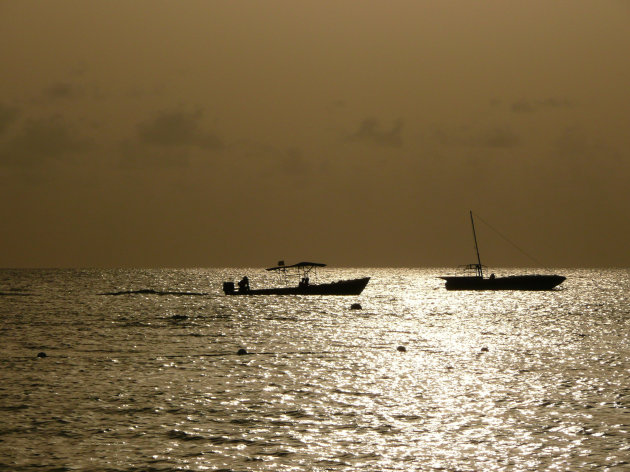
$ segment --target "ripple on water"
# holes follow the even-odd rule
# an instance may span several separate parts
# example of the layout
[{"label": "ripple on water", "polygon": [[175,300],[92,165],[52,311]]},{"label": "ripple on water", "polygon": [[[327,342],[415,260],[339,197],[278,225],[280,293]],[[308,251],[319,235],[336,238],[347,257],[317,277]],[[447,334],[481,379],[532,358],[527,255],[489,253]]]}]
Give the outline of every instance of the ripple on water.
[{"label": "ripple on water", "polygon": [[[630,335],[629,280],[627,271],[572,271],[562,291],[536,293],[446,293],[434,270],[367,270],[373,278],[361,297],[223,297],[219,283],[230,276],[228,269],[135,271],[26,271],[11,275],[13,285],[31,293],[25,297],[2,297],[0,414],[0,466],[10,469],[171,470],[551,470],[624,469],[630,460],[630,423],[624,418],[629,410]],[[121,287],[148,287],[161,292],[102,296]],[[367,272],[348,268],[333,274],[336,279]],[[350,310],[351,303],[359,302],[364,310]],[[200,294],[174,296],[165,292]]]}]

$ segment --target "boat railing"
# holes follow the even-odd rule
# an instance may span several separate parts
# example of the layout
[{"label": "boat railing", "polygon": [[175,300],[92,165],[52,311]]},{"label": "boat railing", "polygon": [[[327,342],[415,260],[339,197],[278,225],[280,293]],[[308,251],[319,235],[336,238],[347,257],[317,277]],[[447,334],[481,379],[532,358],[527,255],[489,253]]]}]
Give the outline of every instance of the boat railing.
[{"label": "boat railing", "polygon": [[483,277],[483,269],[487,266],[476,263],[472,263],[474,264],[468,264],[460,266],[465,272],[475,272],[476,276]]}]

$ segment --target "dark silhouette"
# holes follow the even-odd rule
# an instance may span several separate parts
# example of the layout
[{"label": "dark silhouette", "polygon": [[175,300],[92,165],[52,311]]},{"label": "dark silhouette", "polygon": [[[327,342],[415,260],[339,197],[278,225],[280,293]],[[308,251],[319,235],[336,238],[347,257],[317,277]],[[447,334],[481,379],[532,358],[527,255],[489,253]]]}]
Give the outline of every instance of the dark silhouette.
[{"label": "dark silhouette", "polygon": [[470,216],[474,241],[477,258],[477,264],[470,264],[465,268],[476,271],[476,275],[452,276],[446,276],[440,277],[446,281],[445,289],[450,290],[548,290],[552,289],[563,282],[567,278],[557,275],[523,275],[517,276],[497,277],[493,274],[488,278],[484,278],[483,273],[483,266],[481,262],[477,241],[472,210]]},{"label": "dark silhouette", "polygon": [[123,291],[111,292],[100,293],[100,295],[108,295],[112,296],[127,295],[156,295],[163,296],[167,295],[182,296],[201,296],[208,295],[208,293],[196,292],[170,291],[160,291],[152,289],[141,289],[137,290],[127,290]]},{"label": "dark silhouette", "polygon": [[247,293],[250,291],[249,280],[247,276],[244,276],[238,284],[239,289],[239,293]]},{"label": "dark silhouette", "polygon": [[369,277],[318,284],[310,284],[309,274],[318,267],[324,267],[325,264],[309,262],[302,262],[292,265],[285,265],[283,262],[277,266],[266,269],[269,271],[273,271],[284,277],[286,283],[290,273],[294,278],[296,274],[298,278],[298,285],[290,286],[251,290],[246,276],[238,283],[239,289],[235,291],[233,282],[223,282],[223,290],[226,295],[357,295],[361,293],[368,283],[370,279]]}]

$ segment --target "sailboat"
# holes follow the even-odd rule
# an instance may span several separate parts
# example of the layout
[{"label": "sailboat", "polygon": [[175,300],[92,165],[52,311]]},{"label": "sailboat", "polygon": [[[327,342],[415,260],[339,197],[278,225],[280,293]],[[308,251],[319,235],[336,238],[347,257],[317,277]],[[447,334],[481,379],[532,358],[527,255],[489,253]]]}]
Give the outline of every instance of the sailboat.
[{"label": "sailboat", "polygon": [[474,275],[454,276],[442,276],[440,278],[446,281],[445,288],[448,290],[550,290],[562,283],[567,278],[559,275],[540,275],[536,274],[516,275],[501,277],[495,277],[494,273],[487,277],[484,276],[477,240],[474,223],[473,213],[470,210],[470,216],[475,247],[477,258],[477,263],[464,266],[468,271],[474,271]]}]

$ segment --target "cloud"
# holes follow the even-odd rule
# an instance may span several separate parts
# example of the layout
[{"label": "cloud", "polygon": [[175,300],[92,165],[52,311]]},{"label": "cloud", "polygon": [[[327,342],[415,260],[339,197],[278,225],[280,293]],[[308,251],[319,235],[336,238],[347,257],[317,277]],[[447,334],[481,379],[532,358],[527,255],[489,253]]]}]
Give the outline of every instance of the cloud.
[{"label": "cloud", "polygon": [[16,121],[19,114],[18,110],[14,108],[4,105],[0,103],[0,136]]},{"label": "cloud", "polygon": [[596,139],[589,135],[588,131],[580,127],[574,126],[565,129],[555,142],[556,153],[562,156],[570,158],[573,163],[582,158],[589,158],[595,156],[601,156],[609,155],[610,152],[602,141]]},{"label": "cloud", "polygon": [[454,146],[477,147],[495,149],[513,148],[519,145],[520,141],[519,137],[509,128],[504,126],[498,126],[491,128],[472,132],[467,130],[448,130],[440,129],[435,134],[436,139],[443,145]]},{"label": "cloud", "polygon": [[185,146],[196,147],[208,150],[217,150],[223,147],[222,141],[216,135],[200,130],[200,124],[203,114],[202,110],[198,110],[193,112],[177,111],[167,111],[163,112],[153,119],[138,125],[138,136],[141,142],[151,145],[161,147],[178,147]]},{"label": "cloud", "polygon": [[196,150],[211,151],[218,151],[224,149],[224,143],[219,137],[202,129],[201,124],[203,116],[203,111],[199,109],[191,112],[180,110],[164,110],[152,118],[138,124],[134,138],[123,140],[118,147],[122,155],[121,166],[135,168],[150,166],[171,167],[182,167],[188,165],[191,154]]},{"label": "cloud", "polygon": [[492,148],[511,148],[516,147],[519,143],[519,137],[507,128],[502,128],[499,127],[487,130],[479,135],[476,140],[476,144],[481,147]]},{"label": "cloud", "polygon": [[77,136],[72,128],[60,115],[47,118],[28,119],[17,133],[0,147],[0,164],[19,166],[28,166],[41,164],[46,162],[63,160],[88,149],[93,146],[90,140]]},{"label": "cloud", "polygon": [[304,175],[308,174],[310,170],[310,166],[309,162],[305,160],[300,150],[295,148],[290,148],[281,159],[280,164],[281,170],[287,174],[293,176]]},{"label": "cloud", "polygon": [[280,148],[271,144],[252,140],[241,140],[230,146],[230,155],[232,159],[229,164],[232,169],[238,172],[253,172],[259,175],[266,175],[271,171],[274,175],[280,174],[292,177],[304,177],[310,175],[315,170],[313,161],[305,157],[302,149],[295,147]]},{"label": "cloud", "polygon": [[57,82],[47,87],[44,91],[44,97],[52,100],[63,99],[67,99],[77,97],[80,93],[79,89],[74,85],[68,83],[62,82]]},{"label": "cloud", "polygon": [[389,130],[382,130],[380,123],[376,118],[366,118],[361,122],[357,131],[350,136],[350,140],[374,143],[382,146],[401,147],[402,145],[402,139],[401,134],[403,125],[402,120],[397,120]]},{"label": "cloud", "polygon": [[184,167],[188,165],[190,153],[188,148],[182,147],[169,148],[152,146],[147,146],[133,139],[127,139],[119,142],[119,150],[122,157],[119,163],[122,168],[145,168],[154,166],[159,167]]},{"label": "cloud", "polygon": [[567,99],[548,98],[541,100],[534,100],[522,99],[515,102],[511,105],[511,110],[516,113],[531,113],[547,109],[572,108],[573,104]]}]

